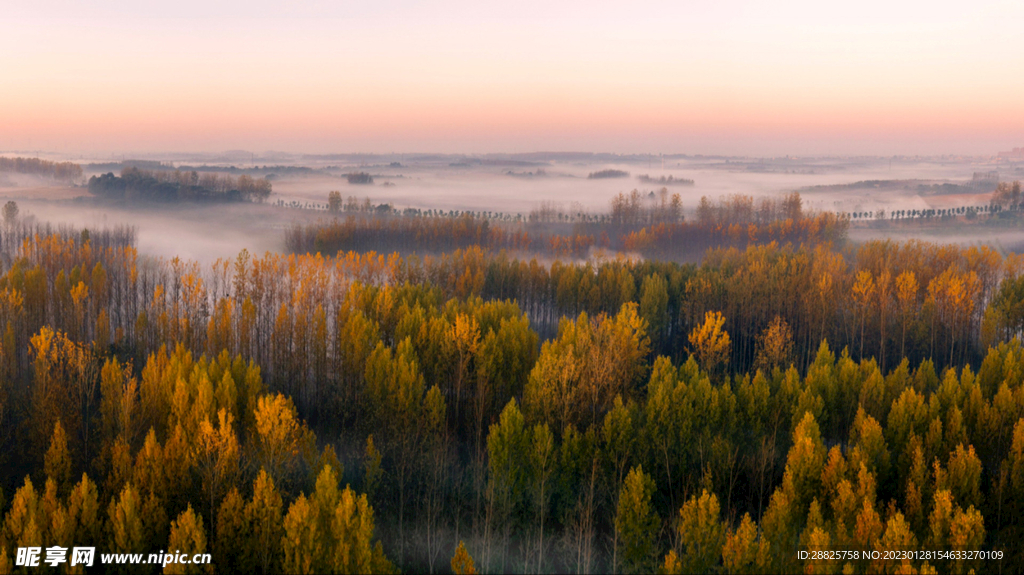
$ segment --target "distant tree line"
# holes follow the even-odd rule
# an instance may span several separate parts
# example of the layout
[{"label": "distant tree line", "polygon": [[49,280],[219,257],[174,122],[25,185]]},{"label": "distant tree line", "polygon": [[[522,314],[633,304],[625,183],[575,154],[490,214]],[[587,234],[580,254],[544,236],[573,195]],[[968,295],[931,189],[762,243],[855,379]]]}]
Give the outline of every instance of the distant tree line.
[{"label": "distant tree line", "polygon": [[[780,199],[766,197],[756,200],[750,196],[736,194],[724,197],[715,202],[703,195],[696,208],[696,222],[673,222],[663,217],[659,223],[621,232],[619,246],[626,251],[637,252],[645,256],[671,259],[683,257],[693,259],[694,254],[703,254],[705,250],[718,247],[741,247],[770,242],[817,245],[822,244],[840,246],[846,242],[849,221],[847,217],[832,212],[804,213],[800,194],[794,191]],[[651,212],[665,214],[664,194],[659,206]],[[629,206],[635,205],[636,194],[630,194]]]},{"label": "distant tree line", "polygon": [[0,269],[7,269],[15,263],[20,249],[26,241],[32,241],[38,237],[55,237],[70,243],[89,241],[92,249],[103,250],[112,249],[134,244],[136,240],[136,229],[131,226],[116,226],[97,230],[81,229],[65,224],[52,224],[48,222],[38,222],[34,216],[21,215],[17,202],[7,201],[1,210],[2,218],[0,225]]},{"label": "distant tree line", "polygon": [[341,251],[367,251],[379,249],[385,251],[417,251],[421,253],[438,253],[473,246],[485,246],[494,249],[529,250],[535,241],[526,230],[492,225],[489,220],[465,215],[454,217],[414,217],[400,216],[378,217],[366,213],[349,215],[344,218],[307,224],[296,224],[286,230],[285,243],[288,250],[297,253],[311,252],[334,253]]},{"label": "distant tree line", "polygon": [[953,208],[942,208],[914,209],[910,210],[904,209],[887,211],[881,208],[875,211],[864,211],[849,213],[850,219],[859,221],[872,220],[882,221],[886,219],[900,221],[912,220],[929,221],[937,218],[943,222],[961,216],[968,220],[974,220],[981,214],[993,215],[1003,213],[1003,208],[998,204],[977,206],[961,206]]},{"label": "distant tree line", "polygon": [[662,185],[678,185],[691,186],[695,185],[694,179],[676,178],[672,175],[656,177],[653,177],[646,174],[638,175],[638,180],[644,183],[648,183]]},{"label": "distant tree line", "polygon": [[370,174],[363,172],[353,172],[346,175],[347,180],[349,184],[362,184],[364,185],[373,184],[373,178]]},{"label": "distant tree line", "polygon": [[70,162],[56,162],[35,158],[14,157],[16,158],[0,157],[0,172],[11,172],[41,176],[60,181],[71,182],[83,177],[83,171],[80,165]]},{"label": "distant tree line", "polygon": [[754,224],[763,225],[776,221],[788,220],[799,221],[807,215],[803,209],[803,201],[799,192],[791,192],[778,199],[766,196],[755,200],[752,196],[736,194],[721,198],[716,204],[706,196],[702,196],[696,210],[697,221],[705,226],[721,226]]},{"label": "distant tree line", "polygon": [[553,202],[545,202],[524,221],[488,212],[473,213],[407,209],[400,214],[387,203],[374,207],[368,199],[361,204],[352,196],[344,204],[339,192],[331,192],[328,197],[328,209],[337,215],[343,208],[347,214],[344,220],[338,218],[306,224],[297,223],[286,231],[286,248],[294,253],[381,250],[408,253],[439,253],[476,246],[493,251],[506,250],[564,257],[587,257],[593,248],[631,252],[651,257],[695,262],[707,249],[717,247],[743,247],[756,242],[805,243],[833,243],[838,246],[845,242],[849,220],[830,212],[805,215],[799,194],[794,193],[781,200],[764,198],[757,202],[752,197],[736,195],[720,199],[716,204],[704,196],[697,208],[697,222],[683,221],[681,197],[663,188],[658,194],[620,193],[612,199],[610,213],[595,215],[579,212],[566,217]]},{"label": "distant tree line", "polygon": [[637,225],[665,223],[676,223],[683,220],[683,208],[680,194],[676,193],[670,196],[666,187],[662,188],[656,196],[654,192],[645,195],[634,189],[629,194],[621,193],[611,199],[609,217],[610,223],[614,225]]},{"label": "distant tree line", "polygon": [[145,170],[134,167],[123,168],[120,177],[110,173],[91,177],[88,184],[90,193],[98,197],[119,201],[188,202],[236,202],[247,201],[264,202],[272,192],[272,183],[265,178],[256,178],[246,175],[236,177],[211,173],[200,174],[195,171],[165,170]]},{"label": "distant tree line", "polygon": [[253,165],[247,166],[225,165],[212,165],[202,164],[198,165],[180,164],[176,168],[170,164],[154,160],[127,159],[119,162],[105,162],[84,164],[85,172],[117,172],[128,167],[136,167],[141,169],[160,170],[177,169],[181,171],[213,172],[234,175],[247,174],[252,175],[265,174],[267,178],[272,180],[282,175],[295,176],[306,176],[316,174],[333,175],[330,171],[333,167],[313,168],[307,166],[285,165]]},{"label": "distant tree line", "polygon": [[629,176],[629,172],[615,169],[605,169],[588,174],[587,179],[625,178]]},{"label": "distant tree line", "polygon": [[849,214],[851,219],[860,221],[869,220],[916,220],[927,221],[937,218],[944,221],[963,216],[967,220],[976,220],[981,213],[989,216],[988,221],[996,221],[1004,219],[1013,219],[1017,217],[1024,207],[1021,195],[1021,186],[1019,181],[998,183],[989,200],[988,205],[961,206],[950,208],[904,209],[887,211],[883,209],[872,211],[857,211]]}]

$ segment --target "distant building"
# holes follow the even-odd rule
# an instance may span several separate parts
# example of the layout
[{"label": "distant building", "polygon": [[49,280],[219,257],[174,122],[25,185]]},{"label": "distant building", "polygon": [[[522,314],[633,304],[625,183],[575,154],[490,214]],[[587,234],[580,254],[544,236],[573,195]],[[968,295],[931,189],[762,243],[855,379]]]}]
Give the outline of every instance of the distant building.
[{"label": "distant building", "polygon": [[1018,147],[1011,150],[1012,151],[998,152],[998,158],[1002,160],[1015,161],[1024,161],[1024,147]]}]

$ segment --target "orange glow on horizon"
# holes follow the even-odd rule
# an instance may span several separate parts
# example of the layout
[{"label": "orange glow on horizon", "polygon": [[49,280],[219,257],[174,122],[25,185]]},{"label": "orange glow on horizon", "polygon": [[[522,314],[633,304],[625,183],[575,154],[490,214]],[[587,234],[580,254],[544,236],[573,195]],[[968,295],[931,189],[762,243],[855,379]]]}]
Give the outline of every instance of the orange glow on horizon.
[{"label": "orange glow on horizon", "polygon": [[[975,21],[962,21],[952,6],[936,6],[936,22],[921,21],[914,10],[897,16],[905,21],[875,22],[867,10],[851,23],[796,0],[781,6],[788,19],[740,2],[745,19],[718,12],[685,14],[708,22],[679,34],[674,21],[645,18],[620,24],[610,7],[606,19],[587,20],[570,10],[549,20],[500,22],[478,16],[418,21],[370,15],[378,20],[312,20],[192,21],[193,28],[171,20],[106,18],[50,22],[32,14],[0,24],[0,66],[6,77],[0,88],[0,149],[33,146],[76,150],[277,149],[317,152],[373,149],[478,152],[503,149],[587,148],[593,151],[664,151],[761,153],[774,151],[769,142],[807,142],[802,153],[866,153],[874,140],[880,153],[994,153],[997,148],[1024,143],[1024,109],[1018,103],[1024,84],[1024,54],[1014,49],[998,5],[984,6]],[[677,8],[656,4],[651,13]]]}]

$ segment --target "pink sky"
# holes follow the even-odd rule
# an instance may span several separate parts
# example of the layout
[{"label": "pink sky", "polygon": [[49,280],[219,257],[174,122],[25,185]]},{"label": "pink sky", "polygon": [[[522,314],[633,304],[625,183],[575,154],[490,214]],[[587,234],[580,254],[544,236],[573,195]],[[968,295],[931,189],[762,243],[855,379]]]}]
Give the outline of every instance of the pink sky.
[{"label": "pink sky", "polygon": [[389,1],[359,4],[327,2],[175,2],[103,0],[84,6],[69,0],[15,1],[0,26],[0,150],[36,149],[63,152],[107,153],[239,149],[307,152],[410,151],[465,152],[559,150],[749,154],[988,154],[1024,144],[1024,50],[1021,46],[1024,12],[1020,2],[865,2],[835,8],[819,1],[755,2],[732,0],[705,7],[706,2],[647,2],[629,5],[619,2],[506,3]]}]

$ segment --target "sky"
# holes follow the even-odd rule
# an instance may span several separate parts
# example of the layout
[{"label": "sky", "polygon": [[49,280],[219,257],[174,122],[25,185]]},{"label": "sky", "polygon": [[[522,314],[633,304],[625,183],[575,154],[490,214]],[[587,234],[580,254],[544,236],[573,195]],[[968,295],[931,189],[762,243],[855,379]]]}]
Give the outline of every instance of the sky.
[{"label": "sky", "polygon": [[379,0],[375,1],[185,0],[5,0],[0,34],[0,150],[42,150],[84,154],[241,150],[320,153],[588,151],[772,156],[797,155],[991,154],[1024,144],[1024,3],[1015,0],[823,2],[819,0],[605,1]]}]

